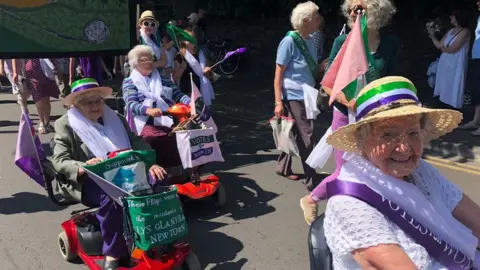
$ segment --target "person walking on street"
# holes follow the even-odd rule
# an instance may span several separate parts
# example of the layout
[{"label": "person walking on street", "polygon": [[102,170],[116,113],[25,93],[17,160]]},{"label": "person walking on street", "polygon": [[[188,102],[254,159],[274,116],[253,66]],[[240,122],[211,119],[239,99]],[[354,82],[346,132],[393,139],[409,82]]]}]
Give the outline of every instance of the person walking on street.
[{"label": "person walking on street", "polygon": [[[319,7],[311,1],[298,4],[293,10],[291,16],[291,23],[294,29],[287,34],[280,43],[277,51],[275,76],[274,83],[275,105],[274,113],[276,117],[286,116],[295,120],[295,124],[292,130],[296,139],[305,175],[304,183],[310,191],[313,187],[317,177],[316,171],[305,163],[313,148],[314,126],[313,120],[307,119],[306,110],[306,106],[304,100],[304,92],[302,86],[304,83],[314,88],[316,80],[318,67],[318,61],[317,52],[312,34],[318,30],[321,20],[319,12]],[[292,156],[282,152],[277,161],[276,170],[277,174],[291,180],[297,180],[300,178],[292,172]]]},{"label": "person walking on street", "polygon": [[[472,51],[472,63],[470,68],[472,68],[472,75],[469,79],[469,83],[471,91],[472,104],[475,106],[475,110],[473,120],[459,127],[460,129],[469,130],[473,130],[472,135],[475,136],[480,136],[480,75],[479,77],[480,71],[480,17],[479,15],[475,32],[475,40],[473,44]],[[477,1],[477,6],[480,11],[480,1]]]}]

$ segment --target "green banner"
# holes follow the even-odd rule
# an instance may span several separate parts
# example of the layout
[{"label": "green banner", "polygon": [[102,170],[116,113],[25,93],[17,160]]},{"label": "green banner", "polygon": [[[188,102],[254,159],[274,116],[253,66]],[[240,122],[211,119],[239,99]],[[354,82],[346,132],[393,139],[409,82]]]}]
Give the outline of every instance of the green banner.
[{"label": "green banner", "polygon": [[155,247],[159,247],[163,245],[171,243],[176,240],[184,238],[188,233],[188,228],[187,224],[176,189],[173,186],[172,190],[162,193],[149,196],[123,198],[127,202],[123,204],[127,207],[127,213],[133,234],[136,247],[142,250],[147,251]]},{"label": "green banner", "polygon": [[135,29],[136,25],[136,1],[132,0],[0,0],[0,34],[2,42],[0,42],[0,58],[25,58],[85,56],[97,53],[108,54],[118,54],[127,52],[136,41]]}]

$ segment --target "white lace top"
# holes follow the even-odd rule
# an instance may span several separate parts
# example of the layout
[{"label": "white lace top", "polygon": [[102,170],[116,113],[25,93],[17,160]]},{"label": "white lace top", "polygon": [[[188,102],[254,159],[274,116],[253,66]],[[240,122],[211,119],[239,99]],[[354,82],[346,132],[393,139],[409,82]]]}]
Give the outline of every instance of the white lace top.
[{"label": "white lace top", "polygon": [[[374,208],[364,202],[352,197],[341,195],[330,198],[327,204],[324,226],[327,243],[331,250],[333,257],[333,265],[335,270],[346,269],[350,270],[357,269],[361,269],[360,265],[356,262],[351,254],[355,250],[375,246],[382,244],[398,244],[405,252],[419,269],[424,270],[433,270],[448,269],[429,256],[425,248],[419,245],[396,225]],[[443,176],[437,170],[433,170],[426,175],[421,172],[415,172],[412,176],[417,186],[429,200],[435,199],[439,199],[445,203],[448,210],[453,211],[463,196],[463,192],[458,187]]]}]

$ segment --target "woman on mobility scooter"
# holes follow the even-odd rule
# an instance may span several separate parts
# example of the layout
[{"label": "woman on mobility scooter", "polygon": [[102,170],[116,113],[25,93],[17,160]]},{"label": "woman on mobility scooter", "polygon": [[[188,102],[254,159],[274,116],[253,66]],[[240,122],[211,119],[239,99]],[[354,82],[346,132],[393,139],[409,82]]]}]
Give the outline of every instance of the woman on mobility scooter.
[{"label": "woman on mobility scooter", "polygon": [[177,146],[177,142],[175,136],[167,136],[172,131],[173,121],[170,117],[162,116],[162,111],[167,111],[169,107],[177,103],[182,103],[190,106],[190,98],[176,88],[172,89],[163,85],[158,70],[154,68],[153,61],[153,52],[150,46],[143,45],[137,45],[128,54],[129,63],[132,68],[131,76],[126,78],[123,83],[123,96],[127,107],[128,121],[135,124],[130,126],[134,132],[142,137],[153,149],[157,150],[157,163],[166,168],[174,167],[178,167],[182,165]]},{"label": "woman on mobility scooter", "polygon": [[[99,222],[104,243],[103,252],[106,257],[103,269],[115,269],[124,265],[128,262],[129,256],[123,233],[123,215],[122,208],[115,204],[94,181],[90,180],[81,166],[83,164],[93,165],[101,162],[106,159],[108,154],[122,149],[145,150],[151,149],[149,145],[129,130],[127,122],[123,116],[119,115],[103,103],[103,97],[110,95],[113,89],[106,87],[100,87],[94,79],[88,78],[77,81],[72,84],[72,93],[65,98],[65,104],[71,107],[66,114],[55,122],[55,133],[52,161],[54,169],[59,173],[65,176],[70,185],[66,188],[71,196],[75,199],[90,207],[100,207],[97,213],[97,217]],[[158,165],[154,165],[149,170],[156,180],[164,180],[165,170]]]}]

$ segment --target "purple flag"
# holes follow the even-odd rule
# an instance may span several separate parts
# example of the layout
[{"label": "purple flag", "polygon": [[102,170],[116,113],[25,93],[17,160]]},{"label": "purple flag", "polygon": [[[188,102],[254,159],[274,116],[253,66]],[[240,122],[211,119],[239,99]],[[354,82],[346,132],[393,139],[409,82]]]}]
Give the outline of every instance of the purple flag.
[{"label": "purple flag", "polygon": [[15,157],[15,164],[25,173],[43,187],[45,187],[45,182],[43,170],[41,163],[46,159],[42,145],[29,118],[28,113],[23,112],[21,116],[17,141]]}]

